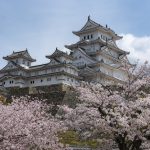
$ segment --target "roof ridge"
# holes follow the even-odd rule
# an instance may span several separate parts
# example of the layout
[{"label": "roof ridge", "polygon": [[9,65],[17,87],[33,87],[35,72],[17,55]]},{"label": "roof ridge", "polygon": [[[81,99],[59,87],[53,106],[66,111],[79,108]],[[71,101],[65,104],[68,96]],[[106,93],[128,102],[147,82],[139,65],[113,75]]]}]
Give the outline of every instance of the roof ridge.
[{"label": "roof ridge", "polygon": [[14,52],[16,51],[13,51],[13,54],[16,53],[28,52],[27,48],[26,50],[18,51]]}]

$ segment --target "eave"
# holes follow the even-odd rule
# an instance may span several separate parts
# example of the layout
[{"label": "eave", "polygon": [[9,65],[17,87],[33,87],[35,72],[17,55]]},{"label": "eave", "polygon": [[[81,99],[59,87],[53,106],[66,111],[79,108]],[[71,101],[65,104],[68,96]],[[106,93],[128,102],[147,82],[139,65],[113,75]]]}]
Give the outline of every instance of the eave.
[{"label": "eave", "polygon": [[[32,72],[32,71],[44,70],[44,69],[58,68],[58,67],[70,67],[74,69],[77,71],[80,71],[73,65],[71,64],[60,63],[60,64],[53,64],[52,65],[50,63],[44,64],[43,65],[31,66],[28,71]],[[42,67],[36,68],[37,66],[41,66]],[[34,68],[35,67],[35,68]]]},{"label": "eave", "polygon": [[86,30],[80,31],[82,30],[78,31],[73,31],[72,33],[78,36],[80,36],[84,34],[89,33],[96,31],[99,31],[104,33],[105,35],[105,33],[111,35],[112,36],[114,40],[119,40],[123,38],[122,36],[117,35],[114,31],[109,28],[106,28],[99,25],[99,26],[92,28],[90,28]]},{"label": "eave", "polygon": [[61,71],[59,72],[50,73],[46,74],[38,75],[34,76],[26,77],[27,79],[36,78],[45,77],[50,76],[61,75],[65,75],[79,79],[80,79],[82,78],[73,74],[67,73],[69,72]]},{"label": "eave", "polygon": [[8,74],[3,76],[0,78],[0,81],[2,81],[9,78],[17,79],[21,79],[19,78],[24,79],[26,78],[20,75],[14,75]]},{"label": "eave", "polygon": [[126,82],[118,78],[116,78],[105,73],[100,71],[101,72],[99,72],[96,74],[95,75],[96,77],[99,73],[99,75],[102,75],[106,78],[110,79],[112,81],[119,83],[124,83]]},{"label": "eave", "polygon": [[56,55],[47,55],[46,58],[50,59],[62,57],[68,58],[68,59],[72,60],[75,59],[70,56],[71,55],[58,54]]},{"label": "eave", "polygon": [[26,57],[25,57],[21,55],[16,55],[18,56],[12,56],[14,57],[8,56],[2,58],[8,61],[18,58],[23,58],[31,62],[35,62],[36,60],[37,59],[33,59]]},{"label": "eave", "polygon": [[85,41],[80,41],[74,44],[69,45],[65,45],[65,47],[71,50],[74,50],[72,49],[76,48],[88,45],[98,43],[100,43],[116,51],[121,53],[122,54],[129,54],[129,52],[127,52],[119,48],[104,41],[99,38],[98,39],[90,41],[87,41],[83,40]]}]

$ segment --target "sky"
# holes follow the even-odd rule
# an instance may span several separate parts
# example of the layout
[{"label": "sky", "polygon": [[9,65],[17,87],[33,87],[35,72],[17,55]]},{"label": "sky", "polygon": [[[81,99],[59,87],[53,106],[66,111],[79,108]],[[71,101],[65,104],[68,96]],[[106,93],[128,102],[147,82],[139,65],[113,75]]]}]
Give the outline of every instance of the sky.
[{"label": "sky", "polygon": [[149,60],[150,58],[150,12],[149,14],[150,6],[150,0],[83,0],[0,0],[0,69],[6,65],[6,61],[1,58],[10,54],[14,51],[18,51],[23,50],[27,48],[32,57],[36,58],[37,62],[32,65],[49,62],[45,57],[46,55],[52,54],[57,47],[62,50],[65,51],[64,45],[75,43],[79,40],[78,37],[72,34],[72,31],[77,31],[81,29],[87,21],[88,15],[90,15],[92,20],[93,20],[100,24],[105,26],[106,24],[111,28],[118,34],[124,37],[121,41],[118,42],[119,47],[125,50],[130,52],[129,58],[131,61],[135,61],[138,59],[142,61]]}]

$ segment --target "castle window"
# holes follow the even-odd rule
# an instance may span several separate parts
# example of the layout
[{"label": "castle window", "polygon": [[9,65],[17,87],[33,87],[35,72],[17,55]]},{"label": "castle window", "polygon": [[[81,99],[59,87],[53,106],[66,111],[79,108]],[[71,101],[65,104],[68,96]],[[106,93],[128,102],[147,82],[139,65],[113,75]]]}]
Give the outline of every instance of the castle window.
[{"label": "castle window", "polygon": [[3,82],[3,85],[5,85],[5,82]]},{"label": "castle window", "polygon": [[32,84],[34,84],[34,81],[29,82]]},{"label": "castle window", "polygon": [[86,36],[84,36],[84,41],[86,38]]},{"label": "castle window", "polygon": [[30,66],[30,64],[31,63],[27,62],[27,65]]},{"label": "castle window", "polygon": [[91,40],[93,38],[93,34],[91,34]]},{"label": "castle window", "polygon": [[13,84],[13,81],[8,82],[11,84]]},{"label": "castle window", "polygon": [[88,34],[87,39],[89,39],[89,35]]},{"label": "castle window", "polygon": [[43,82],[43,80],[40,81]]}]

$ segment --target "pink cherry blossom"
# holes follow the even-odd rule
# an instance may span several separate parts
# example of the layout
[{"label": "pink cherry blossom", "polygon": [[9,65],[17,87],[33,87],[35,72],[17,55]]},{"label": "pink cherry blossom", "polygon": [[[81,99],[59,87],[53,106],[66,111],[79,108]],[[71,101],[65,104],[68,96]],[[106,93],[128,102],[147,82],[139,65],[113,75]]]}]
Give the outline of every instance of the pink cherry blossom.
[{"label": "pink cherry blossom", "polygon": [[[114,85],[116,86],[115,90],[113,86],[107,86],[100,84],[95,84],[83,82],[82,81],[81,86],[75,88],[79,94],[78,98],[79,100],[76,105],[76,109],[70,109],[66,106],[62,106],[61,109],[64,108],[64,112],[63,117],[68,127],[75,130],[81,134],[82,138],[86,138],[97,139],[103,142],[101,149],[105,150],[106,149],[111,149],[115,144],[121,150],[129,150],[131,149],[138,150],[141,148],[145,148],[150,149],[150,94],[145,93],[144,88],[146,87],[150,87],[149,68],[146,63],[142,66],[137,69],[129,67],[130,68],[125,68],[129,75],[128,81],[124,84]],[[141,92],[145,96],[141,96]]]},{"label": "pink cherry blossom", "polygon": [[13,98],[13,102],[10,104],[6,105],[0,104],[0,149],[3,150],[27,150],[34,149],[41,150],[45,149],[56,150],[63,150],[63,146],[59,141],[58,136],[57,138],[57,133],[66,129],[63,124],[63,122],[59,121],[46,112],[49,108],[46,104],[41,101],[36,100],[32,101],[31,102],[30,97],[22,97],[20,98]]}]

